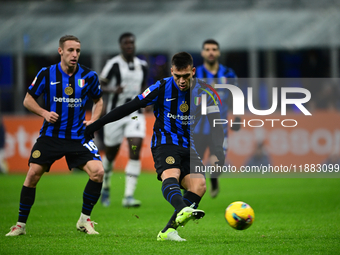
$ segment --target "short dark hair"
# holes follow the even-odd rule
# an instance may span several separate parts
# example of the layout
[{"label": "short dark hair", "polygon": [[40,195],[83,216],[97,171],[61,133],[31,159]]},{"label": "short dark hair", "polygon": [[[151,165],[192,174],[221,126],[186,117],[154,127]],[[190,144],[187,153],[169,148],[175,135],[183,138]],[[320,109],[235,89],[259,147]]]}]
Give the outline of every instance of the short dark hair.
[{"label": "short dark hair", "polygon": [[59,41],[59,47],[62,48],[63,48],[64,43],[69,40],[75,41],[81,43],[80,40],[76,37],[72,35],[65,35],[61,37]]},{"label": "short dark hair", "polygon": [[187,68],[190,64],[191,68],[193,65],[193,59],[191,55],[189,53],[185,52],[178,52],[180,53],[176,53],[172,58],[172,66],[176,66],[177,69],[180,70]]},{"label": "short dark hair", "polygon": [[126,33],[121,34],[119,38],[119,41],[117,42],[121,43],[124,38],[129,37],[134,37],[135,39],[135,35],[133,33],[129,32],[124,32]]},{"label": "short dark hair", "polygon": [[219,50],[219,44],[216,40],[212,39],[208,39],[204,41],[202,45],[202,49],[204,49],[205,44],[213,44],[217,45],[217,46]]}]

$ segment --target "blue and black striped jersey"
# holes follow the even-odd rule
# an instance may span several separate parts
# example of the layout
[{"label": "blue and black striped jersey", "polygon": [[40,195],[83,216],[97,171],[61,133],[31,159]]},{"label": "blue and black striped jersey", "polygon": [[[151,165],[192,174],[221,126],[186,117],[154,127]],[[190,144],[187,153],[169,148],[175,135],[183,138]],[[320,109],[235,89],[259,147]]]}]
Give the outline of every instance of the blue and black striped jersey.
[{"label": "blue and black striped jersey", "polygon": [[57,123],[48,123],[45,119],[40,132],[40,136],[47,136],[66,139],[84,139],[84,134],[85,126],[83,122],[85,119],[85,105],[89,98],[96,99],[101,97],[102,93],[97,74],[86,67],[78,64],[76,71],[71,77],[63,71],[59,63],[46,68],[41,69],[28,89],[28,93],[35,99],[44,94],[43,96],[46,110],[56,112],[59,116]]},{"label": "blue and black striped jersey", "polygon": [[[192,139],[192,130],[201,116],[201,95],[209,91],[211,95],[215,94],[210,90],[210,86],[198,79],[194,79],[192,86],[189,91],[181,91],[172,77],[169,77],[161,80],[152,85],[141,94],[137,96],[141,103],[141,107],[154,104],[154,114],[156,118],[153,131],[153,135],[151,143],[151,147],[155,147],[164,144],[171,144],[180,146],[186,148],[193,146]],[[207,98],[207,113],[219,112],[219,109],[215,99],[214,99],[209,96]]]},{"label": "blue and black striped jersey", "polygon": [[[237,77],[233,69],[226,67],[219,63],[219,67],[218,71],[215,75],[210,72],[203,65],[196,67],[196,77],[204,80],[204,82],[211,84],[230,84],[238,86],[237,81]],[[221,99],[223,105],[219,104],[221,117],[223,119],[227,119],[228,107],[228,102],[227,104],[229,94],[229,90],[225,89],[216,89],[217,92]],[[207,117],[203,117],[200,121],[196,126],[194,130],[194,134],[202,134],[206,135],[210,134],[210,126]],[[224,125],[224,129],[225,137],[227,134],[227,125]]]}]

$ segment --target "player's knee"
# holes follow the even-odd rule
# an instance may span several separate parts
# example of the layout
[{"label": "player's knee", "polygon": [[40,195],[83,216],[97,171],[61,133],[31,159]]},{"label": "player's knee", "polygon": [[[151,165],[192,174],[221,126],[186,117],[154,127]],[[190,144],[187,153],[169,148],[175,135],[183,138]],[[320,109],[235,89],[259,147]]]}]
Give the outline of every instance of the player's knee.
[{"label": "player's knee", "polygon": [[98,169],[97,173],[98,179],[102,181],[103,179],[104,174],[104,170],[102,166],[101,168]]},{"label": "player's knee", "polygon": [[198,187],[199,187],[199,195],[202,196],[205,194],[206,190],[206,182],[204,181],[205,182],[201,182]]},{"label": "player's knee", "polygon": [[196,185],[192,185],[189,190],[194,193],[202,197],[205,194],[206,190],[206,183],[204,179],[202,180],[197,180],[195,184]]},{"label": "player's knee", "polygon": [[24,184],[26,187],[35,188],[40,179],[42,174],[38,171],[33,169],[30,169],[27,174],[26,177]]},{"label": "player's knee", "polygon": [[28,172],[28,173],[25,180],[24,185],[25,186],[31,188],[35,188],[39,180],[39,178],[32,173]]},{"label": "player's knee", "polygon": [[90,179],[96,182],[101,182],[103,181],[104,171],[103,167],[97,167],[93,169],[92,168]]}]

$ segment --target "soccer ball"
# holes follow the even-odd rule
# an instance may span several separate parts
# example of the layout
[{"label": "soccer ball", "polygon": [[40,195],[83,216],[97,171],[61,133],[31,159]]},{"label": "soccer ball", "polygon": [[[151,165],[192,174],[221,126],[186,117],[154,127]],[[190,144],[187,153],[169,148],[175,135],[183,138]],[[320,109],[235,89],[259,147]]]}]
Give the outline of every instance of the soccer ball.
[{"label": "soccer ball", "polygon": [[245,203],[241,201],[237,201],[230,204],[226,209],[225,214],[225,218],[229,225],[233,228],[237,230],[244,230],[248,228],[252,225],[253,222],[255,217],[253,209],[246,203]]}]

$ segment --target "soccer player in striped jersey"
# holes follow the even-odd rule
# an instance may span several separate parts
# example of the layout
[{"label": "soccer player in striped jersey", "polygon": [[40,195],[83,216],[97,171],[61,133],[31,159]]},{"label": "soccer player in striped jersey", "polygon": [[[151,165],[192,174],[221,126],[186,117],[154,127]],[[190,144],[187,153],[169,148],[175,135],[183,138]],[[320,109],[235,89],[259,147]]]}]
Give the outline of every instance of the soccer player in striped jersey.
[{"label": "soccer player in striped jersey", "polygon": [[[61,157],[65,156],[69,169],[76,168],[82,169],[90,176],[83,193],[83,204],[80,217],[76,225],[77,229],[88,234],[98,234],[94,227],[90,217],[93,208],[100,196],[104,171],[98,149],[92,140],[85,139],[84,134],[85,127],[99,118],[103,108],[102,93],[97,74],[86,67],[78,64],[81,48],[81,44],[77,36],[67,35],[60,38],[58,52],[61,58],[60,63],[41,69],[32,83],[29,87],[23,103],[26,108],[44,119],[39,138],[33,146],[29,160],[29,169],[21,191],[18,222],[6,236],[16,236],[26,234],[26,222],[35,199],[36,188],[37,184],[44,173],[49,171],[52,164]],[[85,121],[85,104],[90,98],[94,101],[91,120]],[[41,107],[35,100],[43,94],[45,106]]]},{"label": "soccer player in striped jersey", "polygon": [[[162,182],[162,192],[165,199],[174,207],[175,211],[166,226],[157,236],[157,240],[186,241],[178,235],[177,227],[184,226],[190,219],[200,219],[205,215],[204,211],[196,209],[206,190],[204,171],[199,170],[204,167],[196,151],[192,135],[192,130],[201,116],[201,101],[206,103],[206,112],[211,124],[214,119],[220,119],[219,108],[213,94],[214,89],[209,85],[193,77],[196,70],[193,66],[193,60],[191,55],[185,52],[179,52],[172,57],[171,77],[160,80],[129,102],[116,108],[86,128],[85,135],[92,139],[94,132],[109,122],[114,122],[143,107],[154,104],[154,114],[156,118],[154,125],[151,147],[158,179]],[[214,150],[221,166],[224,162],[224,155],[222,143],[223,130],[220,124],[212,127]],[[182,197],[181,187],[188,191]],[[206,100],[199,100],[204,97],[205,93]]]},{"label": "soccer player in striped jersey", "polygon": [[[203,42],[201,54],[203,58],[203,65],[197,67],[196,73],[196,77],[201,79],[210,84],[230,84],[237,85],[237,77],[234,71],[230,68],[219,63],[220,51],[218,42],[212,39],[209,39]],[[210,152],[209,164],[213,165],[216,160],[216,155],[210,141],[211,130],[209,122],[207,118],[203,117],[196,126],[194,130],[194,138],[196,142],[196,149],[199,155],[203,158],[206,149],[209,148]],[[221,98],[222,102],[219,106],[222,119],[227,119],[229,90],[224,89],[215,89]],[[216,197],[219,191],[218,178],[219,173],[213,173],[210,177],[211,184],[210,187],[210,193],[212,197]],[[224,125],[224,149],[226,155],[227,147],[227,141],[228,129],[227,125]],[[232,128],[234,130],[238,130],[240,126],[235,123]],[[240,121],[239,117],[236,122]]]},{"label": "soccer player in striped jersey", "polygon": [[[125,207],[137,207],[141,205],[141,201],[134,198],[134,194],[137,184],[137,180],[141,170],[140,152],[146,131],[146,126],[144,114],[139,111],[136,111],[116,122],[105,125],[104,130],[105,158],[103,156],[104,176],[101,201],[104,206],[109,206],[110,202],[110,178],[114,161],[124,137],[127,138],[129,153],[129,160],[125,168],[126,177],[125,178],[125,188],[124,197],[121,204]],[[147,68],[147,62],[140,59],[135,56],[135,36],[130,32],[122,34],[119,38],[119,42],[121,50],[121,54],[108,60],[101,73],[100,78],[103,92],[108,94],[107,107],[107,112],[131,100],[146,88]]]}]

